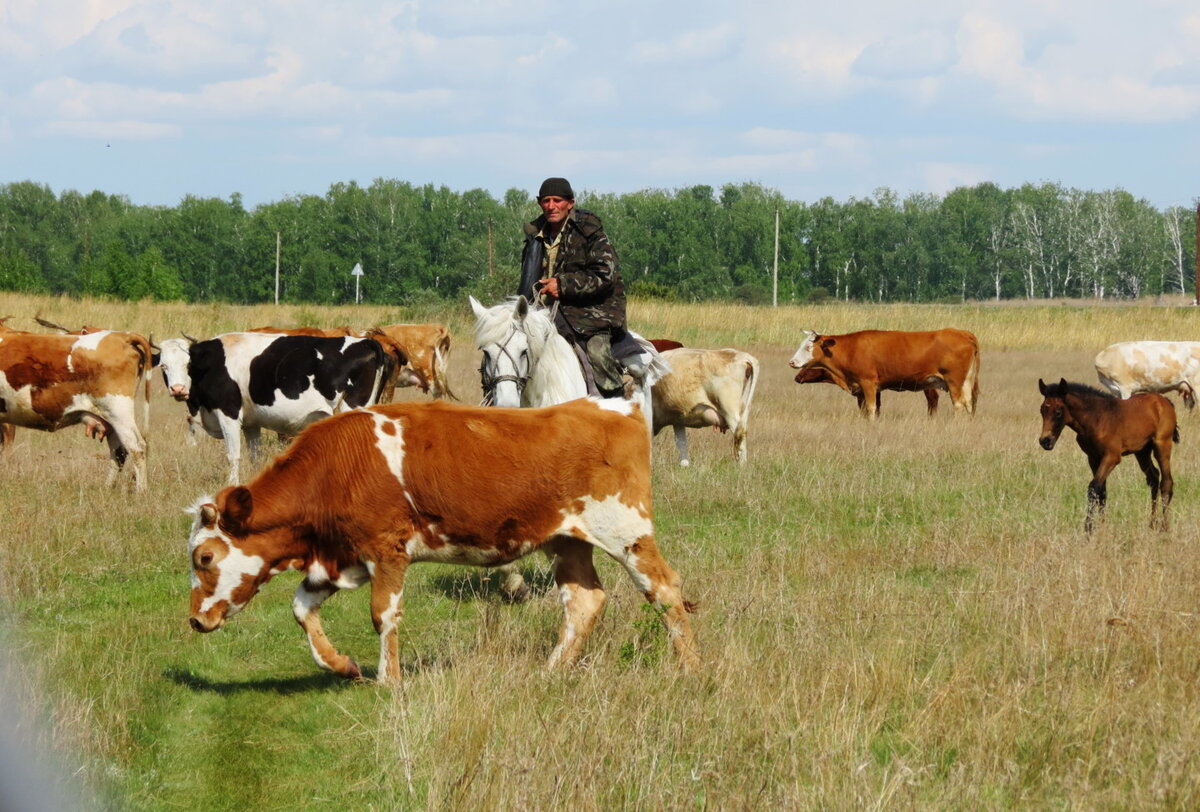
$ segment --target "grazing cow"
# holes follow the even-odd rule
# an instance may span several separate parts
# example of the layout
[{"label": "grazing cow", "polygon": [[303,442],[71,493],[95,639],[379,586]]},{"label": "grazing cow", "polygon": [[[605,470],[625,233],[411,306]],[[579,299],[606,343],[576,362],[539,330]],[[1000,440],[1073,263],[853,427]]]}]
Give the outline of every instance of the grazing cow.
[{"label": "grazing cow", "polygon": [[1195,390],[1200,384],[1200,342],[1178,341],[1147,341],[1116,342],[1103,350],[1095,357],[1095,366],[1100,382],[1118,397],[1125,399],[1136,393],[1161,393],[1175,390],[1180,392],[1185,405],[1190,409],[1195,407]]},{"label": "grazing cow", "polygon": [[948,391],[957,412],[965,410],[973,415],[979,393],[979,356],[977,338],[970,332],[950,328],[932,331],[916,332],[870,330],[840,335],[821,335],[807,330],[805,340],[789,362],[790,366],[805,373],[805,379],[797,376],[797,382],[827,381],[835,384],[855,396],[863,415],[875,420],[879,411],[881,390],[925,391],[930,414],[936,411],[936,396],[931,398],[928,389],[939,388]]},{"label": "grazing cow", "polygon": [[133,484],[138,491],[147,489],[144,466],[146,443],[135,421],[135,404],[138,388],[152,367],[152,350],[146,338],[132,333],[102,331],[81,336],[33,334],[9,330],[0,333],[0,423],[50,431],[83,422],[88,436],[106,440],[114,467],[108,479],[111,485],[127,460],[131,461]]},{"label": "grazing cow", "polygon": [[745,444],[748,416],[757,381],[759,363],[753,355],[734,349],[709,349],[680,348],[664,351],[662,355],[672,370],[652,387],[653,430],[656,435],[665,426],[673,426],[681,466],[689,466],[688,446],[685,428],[711,427],[722,432],[733,431],[735,457],[740,464],[746,461],[747,452]]},{"label": "grazing cow", "polygon": [[268,333],[322,337],[365,337],[375,339],[393,359],[392,374],[386,382],[383,395],[379,398],[379,402],[389,402],[393,399],[395,389],[414,386],[421,387],[423,391],[428,391],[427,379],[411,365],[411,360],[406,348],[389,335],[379,332],[376,327],[365,331],[356,331],[347,326],[330,328],[303,327],[293,328],[260,327],[250,329],[245,332]]},{"label": "grazing cow", "polygon": [[374,339],[318,337],[245,332],[224,334],[208,340],[170,339],[162,342],[160,357],[165,381],[172,398],[187,402],[190,417],[197,417],[210,436],[225,439],[230,468],[229,483],[238,482],[243,433],[253,462],[258,460],[260,431],[264,428],[291,436],[318,419],[332,414],[376,403],[391,372],[392,359]]},{"label": "grazing cow", "polygon": [[422,324],[398,324],[378,326],[362,332],[364,336],[375,337],[384,336],[398,344],[407,354],[409,365],[418,378],[416,382],[423,392],[437,398],[447,397],[457,400],[457,396],[450,390],[446,367],[451,347],[451,335],[446,325],[438,323]]},{"label": "grazing cow", "polygon": [[340,415],[310,426],[248,485],[228,488],[197,503],[188,546],[192,563],[191,626],[200,633],[215,630],[244,606],[271,576],[292,568],[306,573],[295,592],[293,610],[318,665],[348,678],[361,677],[357,663],[332,648],[317,614],[322,603],[338,590],[371,582],[371,615],[380,638],[379,681],[397,683],[401,678],[397,638],[406,570],[411,563],[424,561],[489,566],[510,562],[539,549],[551,555],[565,617],[549,665],[575,662],[607,600],[591,558],[596,547],[619,562],[662,619],[683,666],[698,664],[680,579],[658,552],[653,529],[648,438],[640,408],[628,402],[582,399],[543,409],[501,409],[434,402],[383,405]]}]

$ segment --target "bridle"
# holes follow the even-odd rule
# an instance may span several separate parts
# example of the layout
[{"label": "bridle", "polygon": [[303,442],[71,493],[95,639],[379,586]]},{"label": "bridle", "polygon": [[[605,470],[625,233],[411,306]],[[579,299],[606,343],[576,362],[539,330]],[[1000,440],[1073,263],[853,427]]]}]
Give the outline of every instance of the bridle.
[{"label": "bridle", "polygon": [[[489,355],[484,351],[479,372],[480,372],[483,395],[482,405],[489,406],[494,402],[495,390],[498,384],[508,381],[512,382],[517,386],[518,398],[522,395],[530,377],[528,358],[526,356],[526,370],[523,376],[518,374],[493,375],[488,368]],[[512,325],[509,332],[504,341],[497,344],[500,353],[509,358],[514,370],[520,370],[520,365],[510,352],[507,345],[517,332],[516,326]]]}]

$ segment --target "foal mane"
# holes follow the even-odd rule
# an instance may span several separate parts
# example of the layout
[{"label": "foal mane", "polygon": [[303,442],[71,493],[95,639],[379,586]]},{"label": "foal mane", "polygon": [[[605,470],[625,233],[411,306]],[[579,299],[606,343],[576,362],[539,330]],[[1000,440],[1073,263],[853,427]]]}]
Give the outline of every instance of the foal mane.
[{"label": "foal mane", "polygon": [[1047,388],[1052,390],[1057,389],[1057,393],[1052,391],[1052,395],[1063,397],[1069,394],[1086,397],[1095,398],[1100,398],[1105,400],[1116,401],[1117,397],[1112,393],[1087,384],[1076,382],[1066,382],[1066,387],[1064,391],[1060,383],[1047,386]]}]

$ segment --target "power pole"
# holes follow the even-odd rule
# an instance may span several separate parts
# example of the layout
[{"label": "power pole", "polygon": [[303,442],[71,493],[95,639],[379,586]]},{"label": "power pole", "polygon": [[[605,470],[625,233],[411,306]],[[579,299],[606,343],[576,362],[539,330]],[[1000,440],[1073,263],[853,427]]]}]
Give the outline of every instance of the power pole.
[{"label": "power pole", "polygon": [[779,245],[780,219],[780,210],[776,209],[775,214],[774,249],[773,274],[773,307],[777,307],[778,301],[778,267]]},{"label": "power pole", "polygon": [[1196,252],[1194,260],[1196,289],[1195,294],[1194,305],[1200,306],[1200,204],[1198,204],[1196,218]]},{"label": "power pole", "polygon": [[489,267],[488,276],[491,277],[494,271],[494,259],[493,236],[493,220],[490,216],[488,219],[488,263]]},{"label": "power pole", "polygon": [[275,294],[274,298],[275,304],[277,307],[279,303],[280,271],[281,231],[277,231],[277,237],[275,271]]}]

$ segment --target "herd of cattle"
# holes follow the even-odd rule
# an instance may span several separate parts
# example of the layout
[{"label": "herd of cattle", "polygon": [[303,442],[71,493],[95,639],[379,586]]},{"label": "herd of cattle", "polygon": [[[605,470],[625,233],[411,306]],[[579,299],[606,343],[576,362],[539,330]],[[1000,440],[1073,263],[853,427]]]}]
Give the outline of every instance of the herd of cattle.
[{"label": "herd of cattle", "polygon": [[[150,372],[160,367],[170,397],[186,404],[190,442],[200,428],[227,445],[230,486],[196,503],[189,546],[193,573],[191,626],[202,632],[216,629],[278,571],[305,572],[292,606],[319,665],[347,677],[360,676],[358,665],[332,648],[321,627],[317,609],[336,590],[372,583],[371,613],[381,642],[378,678],[394,679],[399,673],[395,635],[405,570],[409,563],[428,560],[490,566],[506,564],[539,548],[550,555],[565,615],[552,663],[576,659],[606,600],[590,558],[598,548],[622,564],[640,591],[656,606],[684,666],[698,662],[679,579],[655,546],[650,504],[649,439],[639,404],[625,401],[578,401],[544,410],[498,410],[434,403],[387,404],[397,387],[415,386],[436,398],[454,397],[445,374],[451,334],[443,324],[394,325],[366,330],[261,328],[198,340],[185,336],[154,345],[140,334],[91,328],[31,334],[0,323],[0,444],[11,446],[14,426],[53,431],[82,422],[87,435],[108,442],[113,477],[128,466],[136,489],[146,490],[146,439],[135,414],[139,392],[147,401],[142,423],[147,425]],[[877,417],[882,390],[923,391],[932,415],[941,390],[948,392],[956,412],[974,413],[979,392],[979,346],[974,334],[944,328],[929,332],[867,331],[837,335],[809,333],[790,361],[797,383],[832,383],[855,397],[864,416]],[[687,465],[685,427],[709,426],[734,433],[736,458],[744,463],[746,426],[759,362],[738,350],[699,350],[658,343],[673,371],[653,389],[653,430],[674,425],[682,463]],[[1191,407],[1200,374],[1200,343],[1135,342],[1110,346],[1095,358],[1100,381],[1122,399],[1141,392],[1179,391]],[[239,485],[242,436],[255,463],[262,429],[297,438],[247,485]]]}]

